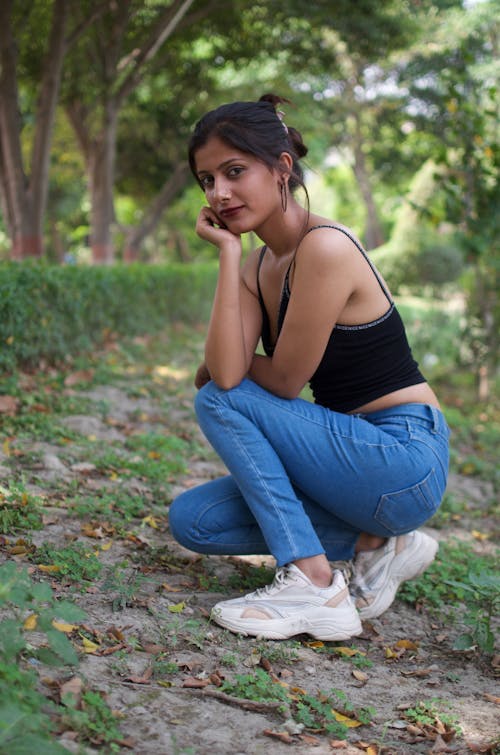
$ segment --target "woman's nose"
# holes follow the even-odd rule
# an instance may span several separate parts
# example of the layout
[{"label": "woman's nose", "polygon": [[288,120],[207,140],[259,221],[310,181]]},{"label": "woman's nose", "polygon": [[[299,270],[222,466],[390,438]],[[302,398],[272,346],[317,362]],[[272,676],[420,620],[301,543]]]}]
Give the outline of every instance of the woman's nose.
[{"label": "woman's nose", "polygon": [[229,199],[231,196],[231,191],[229,186],[227,182],[223,177],[219,179],[215,179],[214,188],[214,194],[217,199],[221,201]]}]

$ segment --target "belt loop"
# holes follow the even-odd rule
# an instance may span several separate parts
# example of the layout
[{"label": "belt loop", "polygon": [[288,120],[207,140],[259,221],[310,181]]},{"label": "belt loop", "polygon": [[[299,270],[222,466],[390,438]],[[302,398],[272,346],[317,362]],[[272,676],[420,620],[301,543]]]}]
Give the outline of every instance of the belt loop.
[{"label": "belt loop", "polygon": [[440,423],[440,418],[438,410],[433,406],[432,405],[428,405],[431,411],[433,422],[432,428],[433,432],[438,432]]}]

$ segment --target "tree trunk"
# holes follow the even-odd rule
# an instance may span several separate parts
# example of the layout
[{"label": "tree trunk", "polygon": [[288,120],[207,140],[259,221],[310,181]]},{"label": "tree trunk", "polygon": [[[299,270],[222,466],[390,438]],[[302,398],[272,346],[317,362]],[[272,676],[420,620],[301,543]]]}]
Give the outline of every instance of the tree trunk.
[{"label": "tree trunk", "polygon": [[55,109],[57,101],[65,48],[65,31],[68,14],[67,0],[55,0],[46,57],[42,70],[42,77],[35,121],[36,125],[31,167],[31,178],[27,177],[24,168],[20,136],[20,126],[16,64],[17,60],[16,44],[13,33],[11,20],[12,10],[12,0],[0,1],[0,160],[1,204],[11,241],[11,257],[19,260],[29,256],[40,256],[43,251],[43,220],[47,202],[50,147]]},{"label": "tree trunk", "polygon": [[118,110],[112,103],[107,103],[103,128],[99,139],[91,142],[88,163],[91,203],[91,234],[90,239],[93,261],[97,264],[111,264],[114,260],[114,252],[111,231],[111,226],[115,218],[114,207],[114,184],[116,145],[116,134]]},{"label": "tree trunk", "polygon": [[379,221],[377,209],[374,201],[370,178],[366,164],[365,156],[362,147],[361,135],[357,132],[355,138],[353,147],[354,155],[354,172],[366,209],[367,214],[364,238],[365,244],[367,250],[374,249],[384,243],[384,239],[382,229]]},{"label": "tree trunk", "polygon": [[181,162],[175,168],[173,172],[166,181],[160,192],[144,215],[142,222],[136,227],[131,229],[127,235],[126,244],[124,251],[124,262],[131,262],[138,259],[141,245],[146,237],[150,235],[156,228],[161,218],[162,214],[184,187],[186,183],[189,172],[189,166],[187,162]]}]

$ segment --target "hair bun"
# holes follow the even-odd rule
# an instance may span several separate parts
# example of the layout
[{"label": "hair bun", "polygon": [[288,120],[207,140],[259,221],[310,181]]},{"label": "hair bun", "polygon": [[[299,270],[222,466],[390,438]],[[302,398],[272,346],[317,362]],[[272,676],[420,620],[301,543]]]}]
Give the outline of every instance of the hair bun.
[{"label": "hair bun", "polygon": [[278,107],[281,104],[292,104],[291,100],[272,93],[268,93],[263,95],[259,98],[259,102],[268,102],[273,105],[277,114],[286,126],[289,139],[299,159],[306,156],[308,152],[308,148],[303,141],[302,136],[298,130],[288,125],[283,117],[283,114],[279,112]]}]

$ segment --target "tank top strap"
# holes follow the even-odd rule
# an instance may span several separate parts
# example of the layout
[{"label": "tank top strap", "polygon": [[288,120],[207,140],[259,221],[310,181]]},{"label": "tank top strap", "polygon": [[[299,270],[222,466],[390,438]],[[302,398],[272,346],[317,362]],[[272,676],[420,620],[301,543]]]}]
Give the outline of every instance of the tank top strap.
[{"label": "tank top strap", "polygon": [[[325,228],[332,228],[339,231],[349,238],[356,247],[361,253],[371,269],[378,282],[380,287],[390,304],[394,303],[379,274],[376,268],[369,258],[368,255],[361,245],[353,235],[343,228],[334,224],[320,224],[315,226],[314,226],[307,230],[303,238],[311,232],[318,229]],[[288,282],[288,271],[287,273],[287,284]]]}]

